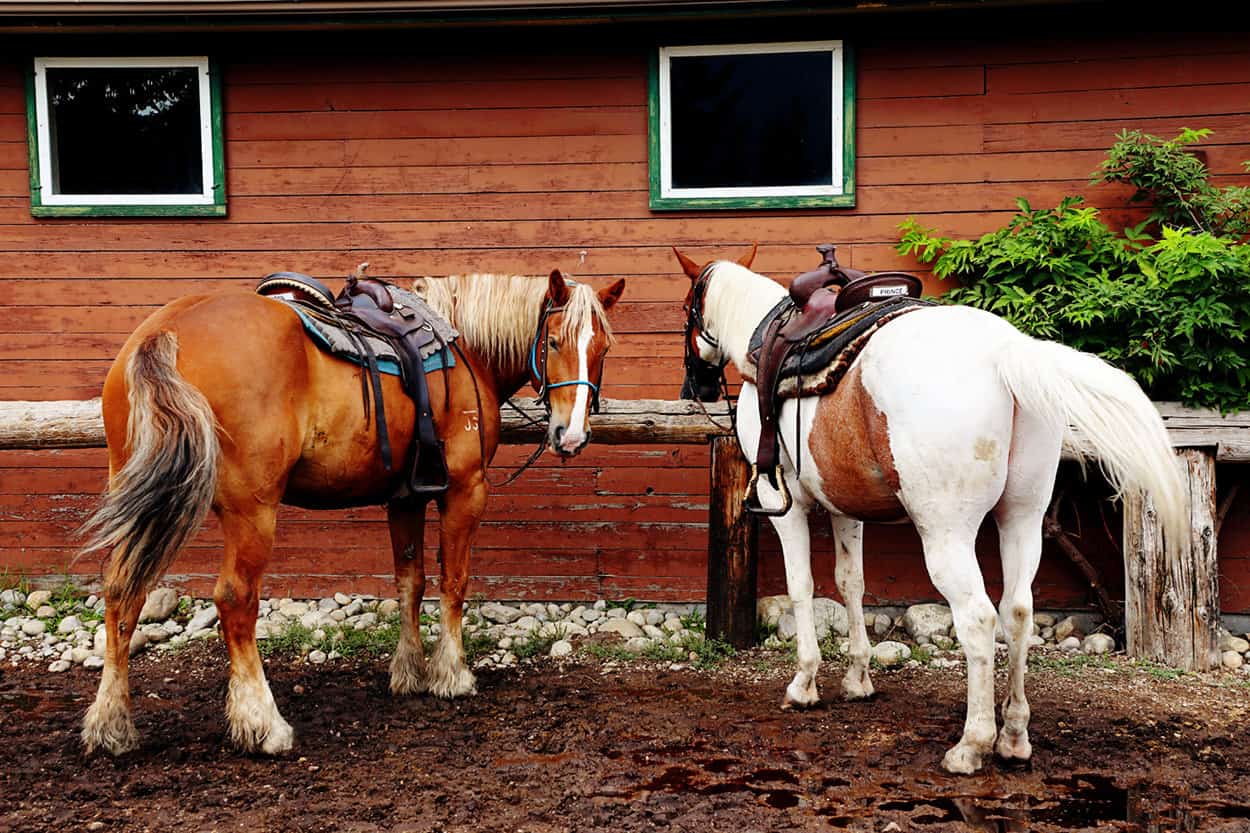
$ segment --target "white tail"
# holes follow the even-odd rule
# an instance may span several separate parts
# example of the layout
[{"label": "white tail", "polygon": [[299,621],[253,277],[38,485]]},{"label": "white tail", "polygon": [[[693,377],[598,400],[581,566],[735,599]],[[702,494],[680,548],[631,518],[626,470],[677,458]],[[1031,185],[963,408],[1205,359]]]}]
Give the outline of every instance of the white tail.
[{"label": "white tail", "polygon": [[1064,444],[1084,458],[1095,459],[1120,495],[1127,489],[1140,489],[1152,497],[1169,548],[1179,546],[1188,536],[1186,485],[1160,416],[1150,400],[1131,377],[1097,357],[1057,343],[1037,340],[1021,334],[1006,341],[997,361],[999,374],[1021,408],[1065,428]]}]

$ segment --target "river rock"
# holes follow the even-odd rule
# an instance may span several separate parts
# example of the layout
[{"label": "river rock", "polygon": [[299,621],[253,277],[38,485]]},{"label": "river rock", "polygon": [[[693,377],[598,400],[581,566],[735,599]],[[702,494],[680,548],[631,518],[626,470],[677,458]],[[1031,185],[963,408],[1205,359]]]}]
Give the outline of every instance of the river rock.
[{"label": "river rock", "polygon": [[328,613],[339,608],[339,604],[334,598],[323,598],[318,601],[317,608],[324,613]]},{"label": "river rock", "polygon": [[71,667],[71,662],[64,660],[57,660],[50,664],[47,671],[54,673],[58,673],[66,671]]},{"label": "river rock", "polygon": [[1110,653],[1114,648],[1115,645],[1114,640],[1110,635],[1102,633],[1096,633],[1090,635],[1085,638],[1082,644],[1081,649],[1083,653],[1091,655],[1098,655]]},{"label": "river rock", "polygon": [[650,609],[645,612],[645,624],[658,627],[666,619],[665,613],[657,609]]},{"label": "river rock", "polygon": [[378,604],[377,611],[378,615],[384,617],[390,616],[396,613],[399,609],[400,605],[398,599],[388,598],[383,600]]},{"label": "river rock", "polygon": [[187,634],[193,634],[212,627],[218,621],[218,612],[214,604],[210,604],[209,606],[198,611],[191,617],[186,627]]},{"label": "river rock", "polygon": [[627,620],[641,627],[646,624],[646,618],[642,610],[632,610],[626,616]]},{"label": "river rock", "polygon": [[572,644],[566,640],[561,639],[553,643],[549,652],[551,657],[563,657],[572,654],[573,650]]},{"label": "river rock", "polygon": [[1244,663],[1241,653],[1233,650],[1224,650],[1221,656],[1223,666],[1231,670],[1235,670],[1241,668]]},{"label": "river rock", "polygon": [[685,627],[680,618],[674,616],[664,619],[661,627],[664,630],[671,633],[677,633],[684,630]]},{"label": "river rock", "polygon": [[931,603],[914,605],[907,609],[903,617],[903,626],[912,638],[918,641],[931,641],[934,634],[947,635],[953,624],[953,617],[949,608],[944,605]]},{"label": "river rock", "polygon": [[775,595],[761,598],[757,600],[757,619],[767,627],[776,627],[781,616],[786,613],[792,613],[793,608],[789,595]]},{"label": "river rock", "polygon": [[175,589],[167,587],[158,587],[149,593],[140,614],[139,623],[159,622],[169,618],[176,611],[178,604],[178,594]]},{"label": "river rock", "polygon": [[0,591],[0,607],[15,608],[24,606],[26,601],[26,595],[21,591],[15,588]]},{"label": "river rock", "polygon": [[344,606],[350,604],[351,600],[350,596],[341,592],[336,592],[333,597],[336,603],[340,606]]},{"label": "river rock", "polygon": [[776,624],[777,634],[782,640],[791,640],[796,638],[797,634],[797,624],[796,617],[791,613],[784,613],[778,619]]},{"label": "river rock", "polygon": [[633,622],[623,619],[612,619],[601,625],[598,629],[600,633],[616,633],[628,640],[639,638],[645,638],[642,628]]},{"label": "river rock", "polygon": [[597,621],[603,618],[605,614],[600,610],[594,607],[583,610],[580,615],[583,620],[589,623]]},{"label": "river rock", "polygon": [[1221,629],[1219,643],[1219,649],[1223,652],[1233,651],[1239,654],[1243,654],[1250,650],[1250,642]]},{"label": "river rock", "polygon": [[1066,652],[1075,652],[1080,650],[1081,646],[1081,640],[1075,636],[1068,636],[1058,642],[1058,648]]},{"label": "river rock", "polygon": [[480,615],[488,621],[503,624],[511,624],[523,616],[522,612],[516,608],[495,602],[488,602],[480,606],[479,611]]},{"label": "river rock", "polygon": [[872,650],[872,656],[883,666],[891,666],[900,664],[911,658],[911,650],[907,645],[894,641],[885,641],[877,644]]},{"label": "river rock", "polygon": [[75,616],[71,615],[66,617],[57,625],[57,634],[70,634],[82,628],[81,621]]},{"label": "river rock", "polygon": [[140,652],[148,643],[149,639],[146,633],[141,630],[137,630],[133,634],[130,640],[129,647],[129,654],[133,656]]},{"label": "river rock", "polygon": [[1035,613],[1033,617],[1034,624],[1043,629],[1048,628],[1053,628],[1056,623],[1056,619],[1052,614],[1044,613]]},{"label": "river rock", "polygon": [[823,639],[832,634],[838,636],[849,636],[849,619],[846,609],[841,603],[829,598],[817,597],[813,599],[813,612],[816,632],[818,639]]},{"label": "river rock", "polygon": [[37,636],[46,632],[46,623],[38,619],[27,619],[22,624],[21,629],[24,634],[31,636]]},{"label": "river rock", "polygon": [[45,590],[37,590],[30,593],[26,598],[25,603],[28,608],[33,611],[48,603],[52,596],[52,592]]},{"label": "river rock", "polygon": [[624,649],[632,653],[642,653],[655,643],[643,636],[638,636],[629,638],[624,642]]},{"label": "river rock", "polygon": [[1076,618],[1069,616],[1054,625],[1054,637],[1058,642],[1062,642],[1071,636],[1081,636]]},{"label": "river rock", "polygon": [[104,658],[100,656],[94,655],[89,656],[83,661],[82,666],[87,669],[96,670],[101,669],[105,663]]},{"label": "river rock", "polygon": [[313,650],[308,655],[308,661],[313,664],[322,664],[326,662],[328,657],[324,651],[318,650]]},{"label": "river rock", "polygon": [[889,633],[893,626],[893,621],[891,617],[885,614],[878,614],[872,617],[872,628],[875,636],[882,637]]},{"label": "river rock", "polygon": [[53,618],[58,614],[56,608],[48,604],[40,606],[35,612],[35,615],[40,618],[46,619]]}]

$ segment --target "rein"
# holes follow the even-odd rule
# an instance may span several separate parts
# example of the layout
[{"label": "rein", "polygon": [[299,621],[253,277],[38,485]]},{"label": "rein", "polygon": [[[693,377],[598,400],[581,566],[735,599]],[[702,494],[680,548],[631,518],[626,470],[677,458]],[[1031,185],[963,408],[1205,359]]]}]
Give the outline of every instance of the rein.
[{"label": "rein", "polygon": [[722,431],[727,430],[736,436],[736,399],[730,395],[724,368],[729,360],[725,357],[718,366],[703,359],[694,347],[692,335],[697,327],[698,331],[696,338],[701,338],[714,349],[720,349],[719,341],[707,332],[703,312],[704,297],[708,287],[714,262],[706,265],[696,280],[692,289],[690,305],[685,309],[686,321],[684,331],[684,364],[688,381],[697,380],[700,376],[707,378],[713,373],[718,374],[717,382],[721,395],[729,406],[730,425],[728,429],[712,418],[696,391],[694,401],[709,422]]}]

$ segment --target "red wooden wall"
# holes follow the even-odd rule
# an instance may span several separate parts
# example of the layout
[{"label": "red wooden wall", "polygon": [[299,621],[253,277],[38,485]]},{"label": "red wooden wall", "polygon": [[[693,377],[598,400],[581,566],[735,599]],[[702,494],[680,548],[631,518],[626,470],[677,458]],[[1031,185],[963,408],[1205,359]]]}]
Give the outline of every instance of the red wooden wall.
[{"label": "red wooden wall", "polygon": [[[179,42],[179,51],[217,54],[224,69],[229,215],[225,220],[34,220],[29,211],[23,59],[0,61],[0,399],[58,399],[95,397],[111,357],[130,330],[156,307],[186,293],[248,287],[268,270],[295,269],[332,279],[367,259],[374,275],[395,277],[477,271],[544,273],[556,266],[591,279],[627,276],[628,290],[614,322],[622,338],[608,365],[608,396],[672,398],[680,382],[679,305],[686,286],[667,247],[676,243],[700,258],[739,253],[753,239],[762,243],[756,269],[783,277],[811,268],[816,242],[837,241],[842,262],[864,269],[915,267],[892,251],[899,222],[910,216],[953,235],[978,235],[1004,223],[1020,196],[1041,207],[1078,192],[1116,216],[1125,215],[1125,191],[1085,185],[1117,131],[1129,126],[1168,136],[1183,126],[1213,128],[1206,159],[1217,176],[1233,177],[1250,154],[1250,48],[1239,35],[1176,35],[898,40],[866,32],[858,38],[857,206],[856,210],[651,213],[647,206],[647,55],[657,36],[556,37],[529,45],[521,38],[389,39],[381,46],[350,39],[327,50],[290,35],[267,53],[209,41]],[[706,450],[599,447],[564,465],[549,461],[495,495],[475,553],[475,591],[493,597],[699,599],[705,579]],[[72,533],[104,485],[103,451],[0,452],[0,570],[94,574],[99,564],[86,559],[71,567]],[[363,592],[389,592],[389,552],[380,510],[285,512],[266,593],[306,595],[347,587]],[[868,585],[875,602],[905,602],[932,596],[913,533],[903,528],[875,528],[867,536]],[[1250,506],[1243,497],[1221,540],[1226,610],[1250,611]],[[1049,552],[1038,585],[1039,605],[1070,607],[1087,601],[1074,572]],[[173,570],[200,593],[212,586],[219,537],[211,526]],[[819,590],[835,594],[823,522],[816,540]],[[763,591],[782,591],[780,562],[767,532]],[[505,449],[496,476],[524,458],[525,449]],[[1121,570],[1112,553],[1102,564],[1112,577]]]}]

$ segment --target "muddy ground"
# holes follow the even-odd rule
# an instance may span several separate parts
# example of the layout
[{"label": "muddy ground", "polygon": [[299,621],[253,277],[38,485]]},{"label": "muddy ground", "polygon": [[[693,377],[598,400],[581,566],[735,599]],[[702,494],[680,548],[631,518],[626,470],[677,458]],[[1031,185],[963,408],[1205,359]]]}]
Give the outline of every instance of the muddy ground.
[{"label": "muddy ground", "polygon": [[[865,703],[830,702],[808,713],[784,712],[777,707],[790,669],[777,654],[742,653],[716,671],[672,670],[665,665],[604,666],[592,658],[479,673],[479,695],[455,702],[389,696],[384,660],[311,666],[278,657],[267,661],[274,696],[298,734],[295,753],[275,760],[241,755],[224,745],[225,655],[220,645],[198,645],[171,657],[137,657],[132,670],[141,749],[120,759],[83,757],[75,740],[78,722],[99,677],[81,668],[55,675],[42,668],[0,669],[0,831],[577,831],[921,831],[1250,831],[1250,690],[1243,675],[1172,681],[1125,668],[1038,668],[1029,678],[1035,758],[1028,769],[992,764],[979,777],[946,777],[937,765],[963,724],[963,671],[920,668],[876,672],[877,698]],[[824,697],[836,694],[839,669],[824,666]]]}]

